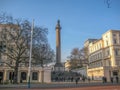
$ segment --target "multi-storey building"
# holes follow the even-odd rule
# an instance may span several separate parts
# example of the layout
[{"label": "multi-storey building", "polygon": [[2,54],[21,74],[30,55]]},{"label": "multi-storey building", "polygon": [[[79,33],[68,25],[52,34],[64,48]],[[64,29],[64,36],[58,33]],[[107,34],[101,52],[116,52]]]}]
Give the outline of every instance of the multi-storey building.
[{"label": "multi-storey building", "polygon": [[88,76],[92,78],[92,79],[96,79],[100,80],[103,78],[101,77],[106,77],[108,81],[109,81],[111,77],[116,77],[116,76],[120,77],[120,31],[118,30],[110,30],[108,31],[102,35],[102,38],[97,40],[93,40],[93,41],[89,43],[88,47],[89,59],[89,63],[87,71]]},{"label": "multi-storey building", "polygon": [[65,71],[69,71],[71,68],[71,61],[69,60],[68,59],[65,63]]}]

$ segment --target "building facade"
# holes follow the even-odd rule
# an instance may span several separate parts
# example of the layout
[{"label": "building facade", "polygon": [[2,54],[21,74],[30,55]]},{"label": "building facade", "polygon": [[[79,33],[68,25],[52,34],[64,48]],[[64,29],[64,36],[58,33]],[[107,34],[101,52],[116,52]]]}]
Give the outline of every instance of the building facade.
[{"label": "building facade", "polygon": [[[44,68],[44,76],[43,78],[42,73],[43,69],[40,67],[32,67],[31,69],[30,80],[32,83],[37,82],[42,82],[43,79],[45,83],[50,83],[51,81],[51,69],[49,68]],[[1,66],[0,64],[0,76],[2,79],[1,78],[1,83],[4,83],[2,84],[7,83],[13,83],[14,75],[14,69],[10,69],[12,68],[5,66]],[[27,82],[28,82],[28,67],[22,66],[23,67],[19,67],[18,75],[17,79],[18,77],[18,83]]]},{"label": "building facade", "polygon": [[[68,71],[81,68],[84,67],[86,67],[88,63],[88,61],[84,59],[83,60],[82,59],[80,63],[80,60],[72,59],[74,60],[67,60],[65,63],[65,71]],[[82,67],[81,65],[82,62]]]},{"label": "building facade", "polygon": [[66,60],[65,65],[65,71],[70,71],[71,69],[71,61],[70,60]]},{"label": "building facade", "polygon": [[109,82],[110,80],[110,78],[113,77],[120,77],[120,31],[118,30],[110,30],[108,31],[102,35],[102,38],[100,39],[95,40],[90,43],[89,42],[88,49],[89,56],[88,60],[89,58],[89,63],[87,71],[88,76],[92,78],[90,79],[98,80],[102,80],[103,77],[106,77]]},{"label": "building facade", "polygon": [[[15,47],[15,45],[13,41],[6,42],[2,39],[5,38],[6,38],[10,39],[8,34],[6,33],[8,32],[2,32],[2,30],[9,30],[13,33],[12,34],[16,35],[16,32],[14,30],[19,30],[19,27],[16,25],[12,25],[0,24],[0,83],[12,83],[14,78],[14,69],[10,67],[8,66],[10,65],[6,65],[8,64],[3,62],[7,62],[14,66],[14,60],[11,60],[13,62],[11,62],[10,63],[10,59],[7,57],[8,56],[1,52],[7,52],[8,54],[8,47]],[[48,67],[44,68],[40,67],[42,66],[32,66],[31,68],[30,81],[33,82],[42,82],[43,79],[44,81],[45,82],[51,82],[51,68]],[[18,83],[23,82],[28,82],[28,63],[26,64],[22,62],[23,63],[19,63],[18,70]],[[26,50],[26,52],[29,52],[29,50]],[[43,74],[41,73],[44,73],[44,77],[42,76]],[[12,30],[10,30],[11,28]]]}]

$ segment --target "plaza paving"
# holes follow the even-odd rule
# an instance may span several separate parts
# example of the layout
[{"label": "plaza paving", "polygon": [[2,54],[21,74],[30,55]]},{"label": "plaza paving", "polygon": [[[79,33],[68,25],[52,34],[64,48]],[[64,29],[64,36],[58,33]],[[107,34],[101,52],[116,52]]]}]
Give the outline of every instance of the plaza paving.
[{"label": "plaza paving", "polygon": [[[54,83],[44,84],[37,84],[39,83],[35,84],[31,84],[31,88],[29,89],[34,90],[44,90],[42,89],[47,90],[54,90],[52,89],[57,90],[88,90],[89,87],[90,88],[94,88],[90,90],[95,90],[93,89],[98,90],[120,90],[120,83],[109,83],[95,82],[87,83],[89,82],[82,83],[84,82],[80,82],[77,84],[74,82],[70,83],[72,82],[52,82]],[[29,90],[28,87],[28,85],[26,84],[20,84],[16,85],[12,84],[7,84],[9,85],[0,85],[0,90],[18,90],[16,89],[21,90]],[[110,86],[112,87],[108,89],[107,87],[111,87]],[[101,88],[104,87],[106,88]],[[113,88],[116,87],[118,88]],[[87,89],[85,89],[86,87]],[[72,89],[73,88],[75,89]]]},{"label": "plaza paving", "polygon": [[104,85],[106,86],[95,86],[81,87],[67,88],[53,88],[45,89],[41,88],[43,89],[39,88],[29,88],[31,89],[25,88],[0,88],[0,90],[120,90],[120,85],[116,85],[108,86]]}]

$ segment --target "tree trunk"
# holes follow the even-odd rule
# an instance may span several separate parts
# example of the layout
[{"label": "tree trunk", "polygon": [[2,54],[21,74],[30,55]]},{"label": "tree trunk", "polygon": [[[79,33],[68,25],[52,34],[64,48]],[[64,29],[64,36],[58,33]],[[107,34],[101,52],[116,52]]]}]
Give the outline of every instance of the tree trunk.
[{"label": "tree trunk", "polygon": [[18,82],[18,67],[19,65],[17,61],[16,60],[16,65],[14,69],[14,84],[17,84]]}]

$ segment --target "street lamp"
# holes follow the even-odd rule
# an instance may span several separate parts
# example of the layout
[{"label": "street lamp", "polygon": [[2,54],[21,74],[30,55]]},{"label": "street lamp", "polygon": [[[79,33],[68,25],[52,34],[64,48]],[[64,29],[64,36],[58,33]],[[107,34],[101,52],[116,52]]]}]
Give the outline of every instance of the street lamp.
[{"label": "street lamp", "polygon": [[43,61],[45,58],[44,53],[45,55],[45,47],[46,49],[45,44],[43,44],[42,49],[42,55],[43,53],[42,58],[41,65],[42,69],[41,74],[41,82],[44,83],[44,68],[43,63],[44,65]]},{"label": "street lamp", "polygon": [[30,49],[30,53],[29,62],[28,75],[28,88],[30,88],[30,79],[31,67],[31,62],[32,50],[32,39],[33,33],[34,23],[34,19],[33,21],[31,31],[31,36]]}]

